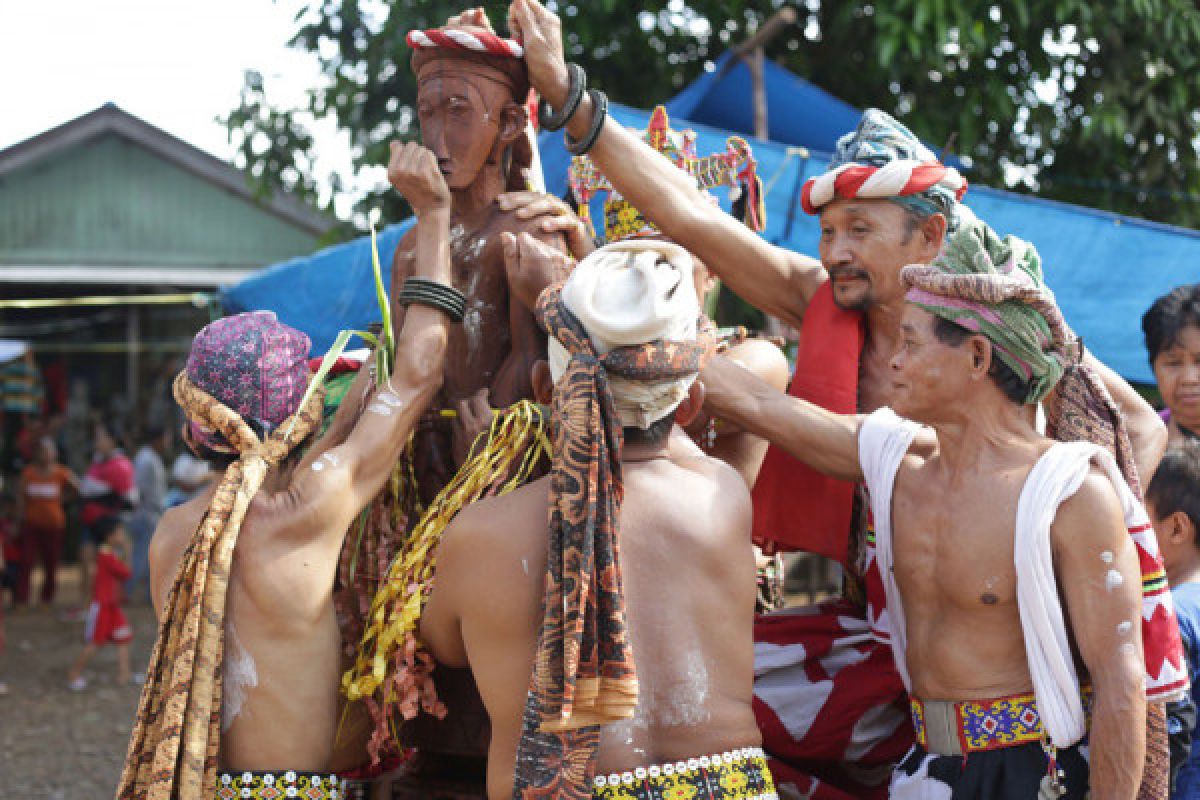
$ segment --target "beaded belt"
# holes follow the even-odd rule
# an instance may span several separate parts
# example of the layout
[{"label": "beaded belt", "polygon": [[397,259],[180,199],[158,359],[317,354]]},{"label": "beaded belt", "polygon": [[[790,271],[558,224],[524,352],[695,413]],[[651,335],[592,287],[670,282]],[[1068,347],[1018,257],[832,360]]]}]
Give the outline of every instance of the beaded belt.
[{"label": "beaded belt", "polygon": [[[1037,708],[1035,694],[1029,693],[995,699],[954,702],[948,701],[925,701],[911,697],[910,705],[917,742],[928,752],[936,755],[953,756],[1042,742],[1046,734]],[[1083,692],[1084,709],[1090,715],[1091,689],[1086,687]]]},{"label": "beaded belt", "polygon": [[241,800],[248,797],[257,800],[285,800],[292,797],[301,800],[342,800],[346,798],[344,780],[336,775],[294,771],[278,772],[245,771],[241,772],[218,772],[215,796],[218,800]]},{"label": "beaded belt", "polygon": [[679,797],[711,800],[779,800],[762,750],[758,748],[745,748],[718,755],[700,757],[658,766],[640,767],[631,772],[596,777],[592,796],[598,800],[674,800]]}]

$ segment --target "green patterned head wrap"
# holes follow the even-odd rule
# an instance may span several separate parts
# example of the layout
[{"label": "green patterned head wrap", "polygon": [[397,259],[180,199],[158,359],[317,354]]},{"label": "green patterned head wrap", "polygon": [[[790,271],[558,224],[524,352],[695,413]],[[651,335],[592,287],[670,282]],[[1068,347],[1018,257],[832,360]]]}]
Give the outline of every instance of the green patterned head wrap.
[{"label": "green patterned head wrap", "polygon": [[1030,243],[1010,235],[1002,239],[981,220],[971,220],[948,241],[941,255],[929,265],[909,265],[902,272],[902,279],[909,288],[906,300],[931,313],[987,338],[992,343],[995,356],[1022,378],[1028,387],[1025,404],[1040,402],[1058,383],[1068,366],[1078,361],[1080,349],[1076,338],[1068,329],[1051,291],[1044,282],[1039,255]]}]

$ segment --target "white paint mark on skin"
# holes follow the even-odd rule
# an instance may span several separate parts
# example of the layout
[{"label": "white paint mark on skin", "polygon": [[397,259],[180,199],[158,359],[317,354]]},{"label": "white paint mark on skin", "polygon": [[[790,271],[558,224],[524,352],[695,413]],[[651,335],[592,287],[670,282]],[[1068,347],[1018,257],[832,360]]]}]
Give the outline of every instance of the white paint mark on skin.
[{"label": "white paint mark on skin", "polygon": [[1124,584],[1124,578],[1121,573],[1114,569],[1110,569],[1105,576],[1105,584],[1106,590],[1110,592]]},{"label": "white paint mark on skin", "polygon": [[449,232],[449,243],[452,249],[458,249],[462,244],[465,234],[465,227],[461,224],[457,224],[452,226]]},{"label": "white paint mark on skin", "polygon": [[527,577],[530,573],[529,565],[527,559],[523,558],[521,559],[522,567],[524,572]]},{"label": "white paint mark on skin", "polygon": [[[387,405],[377,401],[370,403],[366,412],[386,417],[392,416],[393,412],[393,408]],[[313,467],[317,467],[315,463]]]},{"label": "white paint mark on skin", "polygon": [[1101,560],[1106,564],[1112,564],[1114,556],[1111,551],[1105,550],[1100,555]]},{"label": "white paint mark on skin", "polygon": [[1129,621],[1123,621],[1117,625],[1117,633],[1121,636],[1128,636],[1132,629],[1132,623]]},{"label": "white paint mark on skin", "polygon": [[482,312],[476,305],[467,310],[461,323],[466,337],[468,355],[472,355],[478,352],[482,346]]},{"label": "white paint mark on skin", "polygon": [[320,459],[314,461],[311,467],[314,472],[321,472],[324,468],[324,464]]},{"label": "white paint mark on skin", "polygon": [[341,464],[337,456],[331,452],[327,452],[323,454],[321,458],[329,463],[332,467],[336,468]]},{"label": "white paint mark on skin", "polygon": [[649,730],[649,725],[641,699],[638,704],[632,717],[611,723],[604,727],[603,734],[606,740],[616,741],[628,748],[635,757],[643,758],[647,755],[644,749],[635,745],[635,732],[640,732],[643,736]]},{"label": "white paint mark on skin", "polygon": [[245,703],[247,690],[258,685],[256,664],[252,656],[242,646],[234,627],[231,623],[226,626],[226,637],[223,676],[222,733],[227,731],[241,711]]},{"label": "white paint mark on skin", "polygon": [[1120,649],[1121,653],[1125,655],[1134,655],[1136,651],[1134,644],[1129,642],[1121,644]]},{"label": "white paint mark on skin", "polygon": [[474,242],[468,247],[466,255],[472,259],[478,259],[478,258],[485,248],[487,243],[485,238],[481,237],[474,240]]},{"label": "white paint mark on skin", "polygon": [[389,391],[384,391],[378,395],[376,400],[392,408],[401,408],[405,403],[395,394]]},{"label": "white paint mark on skin", "polygon": [[659,726],[693,726],[707,722],[711,715],[706,705],[710,690],[708,669],[699,648],[689,648],[677,680],[670,685],[654,691],[651,696],[651,710]]}]

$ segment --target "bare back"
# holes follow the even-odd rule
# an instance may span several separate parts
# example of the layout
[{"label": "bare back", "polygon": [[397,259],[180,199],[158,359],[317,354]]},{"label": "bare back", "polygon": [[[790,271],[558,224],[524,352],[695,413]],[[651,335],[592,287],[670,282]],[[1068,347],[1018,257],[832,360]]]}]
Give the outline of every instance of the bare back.
[{"label": "bare back", "polygon": [[[373,386],[369,370],[361,370],[324,435],[301,457],[271,469],[243,518],[234,552],[226,597],[222,700],[223,717],[218,765],[224,770],[320,771],[357,766],[367,759],[365,749],[345,748],[350,763],[335,762],[340,705],[341,641],[334,611],[333,594],[338,557],[351,521],[383,485],[416,422],[439,387],[446,337],[446,317],[440,312],[419,305],[411,310],[398,339],[393,374],[382,386]],[[189,543],[202,522],[218,488],[214,487],[182,506],[164,513],[150,547],[151,589],[159,619],[171,612],[165,605]],[[444,278],[447,267],[427,272]]]},{"label": "bare back", "polygon": [[[233,559],[226,603],[221,769],[233,770],[332,769],[342,706],[337,689],[341,671],[340,640],[332,599],[340,536],[310,537],[304,529],[319,521],[304,513],[282,513],[281,506],[292,502],[287,494],[259,493],[246,515]],[[160,619],[179,563],[191,537],[201,523],[211,500],[212,490],[165,514],[152,544],[152,589],[156,611]]]},{"label": "bare back", "polygon": [[[640,686],[640,700],[635,718],[603,728],[597,772],[615,772],[757,744],[760,740],[752,711],[754,563],[749,540],[750,510],[748,492],[736,471],[693,450],[689,454],[625,464],[625,498],[621,513],[620,556],[629,626]],[[512,773],[540,622],[546,559],[547,480],[539,481],[503,498],[481,502],[464,511],[443,544],[446,553],[421,630],[439,657],[456,666],[455,655],[470,662],[492,723],[488,784],[492,799],[511,796]],[[442,645],[451,612],[460,620],[463,651]]]}]

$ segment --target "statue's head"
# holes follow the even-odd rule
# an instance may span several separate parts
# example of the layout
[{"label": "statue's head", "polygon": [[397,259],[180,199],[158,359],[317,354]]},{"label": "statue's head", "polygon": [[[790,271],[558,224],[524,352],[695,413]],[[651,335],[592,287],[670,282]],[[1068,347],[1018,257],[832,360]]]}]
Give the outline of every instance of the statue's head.
[{"label": "statue's head", "polygon": [[[529,88],[525,65],[520,58],[502,54],[469,50],[451,46],[415,46],[411,64],[418,83],[417,110],[423,144],[434,153],[450,190],[462,190],[472,185],[487,168],[508,170],[511,149],[522,136],[527,122],[527,114],[524,104]],[[462,29],[462,33],[473,34],[474,29]]]}]

